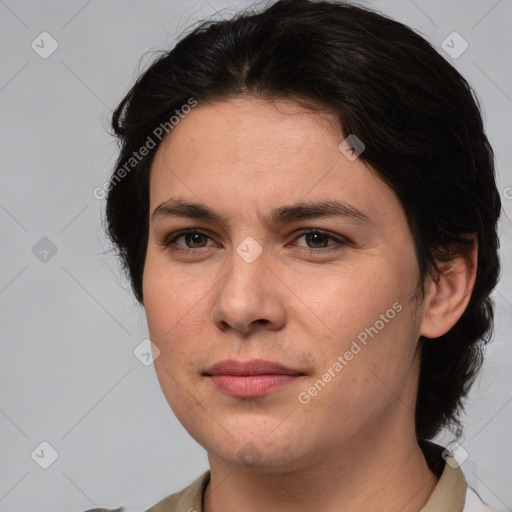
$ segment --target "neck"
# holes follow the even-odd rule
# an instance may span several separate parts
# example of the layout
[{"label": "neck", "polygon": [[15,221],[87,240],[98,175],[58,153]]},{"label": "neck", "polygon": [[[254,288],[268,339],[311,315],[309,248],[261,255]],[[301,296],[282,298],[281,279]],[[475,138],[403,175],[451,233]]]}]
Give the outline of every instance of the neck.
[{"label": "neck", "polygon": [[210,454],[211,477],[204,499],[204,512],[218,512],[237,509],[252,512],[264,510],[286,512],[303,512],[307,510],[321,510],[325,512],[359,512],[363,510],[378,510],[382,512],[418,512],[427,501],[437,482],[437,478],[430,470],[414,435],[405,438],[399,435],[388,437],[381,423],[380,435],[358,435],[357,441],[352,439],[337,450],[292,470],[282,470],[275,468],[264,468],[252,469],[230,465]]}]

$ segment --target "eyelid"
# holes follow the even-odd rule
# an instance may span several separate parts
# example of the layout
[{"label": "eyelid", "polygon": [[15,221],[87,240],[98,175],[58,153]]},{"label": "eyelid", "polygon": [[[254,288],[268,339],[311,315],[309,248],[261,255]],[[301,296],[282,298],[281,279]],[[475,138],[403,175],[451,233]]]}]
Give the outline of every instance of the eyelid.
[{"label": "eyelid", "polygon": [[[317,233],[325,236],[336,243],[329,245],[325,247],[315,248],[304,246],[297,246],[299,250],[311,253],[319,253],[337,250],[344,246],[351,245],[351,242],[346,238],[340,235],[334,234],[319,228],[305,228],[295,231],[293,241],[294,241],[301,237],[311,233]],[[193,228],[187,228],[182,230],[175,232],[164,238],[160,244],[172,251],[194,252],[198,252],[202,249],[206,249],[212,245],[209,245],[199,248],[177,247],[179,248],[172,247],[172,244],[183,235],[196,233],[204,236],[211,240],[214,240],[208,233],[201,229]]]},{"label": "eyelid", "polygon": [[328,247],[333,247],[333,245],[348,245],[349,241],[345,238],[340,235],[333,234],[328,231],[322,229],[316,228],[305,228],[298,231],[295,236],[294,240],[308,234],[313,233],[317,233],[326,236],[327,238],[336,242],[336,244],[326,246],[325,248],[310,248],[306,246],[298,246],[317,252],[324,250],[328,250]]},{"label": "eyelid", "polygon": [[[187,234],[200,234],[212,240],[214,239],[206,232],[200,229],[194,228],[187,228],[173,233],[169,235],[164,237],[160,244],[164,246],[169,247],[178,238]],[[187,248],[186,247],[182,250],[197,251],[197,249]],[[180,250],[179,248],[175,250]]]}]

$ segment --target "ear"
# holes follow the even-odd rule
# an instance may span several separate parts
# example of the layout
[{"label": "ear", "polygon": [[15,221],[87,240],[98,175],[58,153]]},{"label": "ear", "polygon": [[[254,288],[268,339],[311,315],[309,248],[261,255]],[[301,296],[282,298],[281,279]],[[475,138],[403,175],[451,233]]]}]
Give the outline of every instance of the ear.
[{"label": "ear", "polygon": [[439,273],[434,277],[428,276],[425,282],[425,298],[423,306],[423,315],[419,334],[427,338],[436,338],[448,332],[456,323],[464,312],[470,300],[476,277],[478,248],[478,243],[475,233],[470,238],[473,242],[472,248],[463,248],[458,250],[449,262],[438,262]]}]

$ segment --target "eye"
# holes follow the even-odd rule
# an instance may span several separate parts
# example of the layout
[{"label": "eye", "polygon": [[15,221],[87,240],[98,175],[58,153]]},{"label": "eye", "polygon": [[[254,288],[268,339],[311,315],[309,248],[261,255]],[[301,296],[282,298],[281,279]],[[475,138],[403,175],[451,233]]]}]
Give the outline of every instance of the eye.
[{"label": "eye", "polygon": [[[301,250],[313,253],[317,253],[339,249],[341,246],[348,245],[348,241],[317,229],[308,229],[301,232],[294,240],[305,239],[305,244],[297,244],[297,246],[302,248]],[[174,233],[163,241],[161,244],[173,251],[192,251],[213,246],[208,244],[208,240],[212,240],[210,236],[201,231],[190,229]],[[178,243],[181,239],[182,243]]]},{"label": "eye", "polygon": [[[206,244],[207,239],[212,239],[207,235],[201,231],[193,230],[185,230],[172,235],[171,237],[164,240],[163,245],[171,249],[175,250],[200,249],[208,246]],[[185,245],[176,243],[178,239],[183,239]],[[173,245],[177,245],[178,249],[174,249]]]},{"label": "eye", "polygon": [[[323,250],[327,250],[338,249],[339,247],[348,243],[344,240],[328,233],[315,229],[308,229],[310,230],[305,230],[294,240],[298,240],[304,238],[306,245],[297,244],[312,252],[320,252]],[[335,242],[329,244],[329,241]]]}]

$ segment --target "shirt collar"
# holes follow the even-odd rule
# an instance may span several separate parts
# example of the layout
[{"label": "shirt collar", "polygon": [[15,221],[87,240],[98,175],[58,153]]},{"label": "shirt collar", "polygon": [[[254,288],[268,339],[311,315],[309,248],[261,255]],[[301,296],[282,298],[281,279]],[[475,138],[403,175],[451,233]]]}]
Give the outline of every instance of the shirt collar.
[{"label": "shirt collar", "polygon": [[[434,490],[426,503],[420,512],[463,512],[467,487],[467,483],[463,474],[459,466],[452,457],[447,456],[445,465],[442,473]],[[199,477],[190,485],[177,494],[173,496],[175,505],[174,512],[203,512],[202,504],[204,492],[210,480],[210,471],[208,470]],[[151,508],[148,512],[163,512],[164,508],[161,509],[156,506]],[[173,510],[166,507],[165,510]]]},{"label": "shirt collar", "polygon": [[420,512],[462,512],[464,508],[465,500],[467,489],[467,483],[462,471],[454,458],[447,456],[443,472],[435,488],[427,502]]}]

